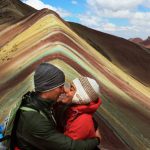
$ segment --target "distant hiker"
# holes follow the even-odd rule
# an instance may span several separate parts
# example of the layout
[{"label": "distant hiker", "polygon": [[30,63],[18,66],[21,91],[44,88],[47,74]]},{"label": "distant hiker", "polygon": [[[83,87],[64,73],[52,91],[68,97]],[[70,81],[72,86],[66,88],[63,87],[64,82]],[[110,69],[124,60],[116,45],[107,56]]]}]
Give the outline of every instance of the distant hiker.
[{"label": "distant hiker", "polygon": [[[102,101],[99,96],[100,92],[100,89],[98,84],[95,80],[88,77],[83,77],[82,75],[82,77],[74,79],[71,84],[70,87],[71,88],[65,88],[66,97],[62,98],[62,102],[65,103],[72,103],[65,112],[63,120],[67,121],[64,124],[64,134],[76,140],[83,140],[96,137],[95,130],[96,132],[97,126],[95,129],[95,120],[93,120],[93,115],[99,107],[101,105]],[[59,116],[61,115],[63,114],[59,114]]]},{"label": "distant hiker", "polygon": [[64,93],[64,87],[65,77],[63,72],[55,66],[48,63],[42,63],[36,68],[34,76],[35,92],[28,93],[25,95],[20,108],[20,113],[17,125],[16,126],[16,137],[15,141],[18,148],[22,150],[51,150],[94,150],[97,145],[98,145],[100,140],[100,136],[99,132],[96,132],[96,136],[88,139],[86,140],[74,140],[65,135],[61,133],[56,129],[57,127],[57,122],[56,122],[54,113],[53,108],[54,105],[61,94]]}]

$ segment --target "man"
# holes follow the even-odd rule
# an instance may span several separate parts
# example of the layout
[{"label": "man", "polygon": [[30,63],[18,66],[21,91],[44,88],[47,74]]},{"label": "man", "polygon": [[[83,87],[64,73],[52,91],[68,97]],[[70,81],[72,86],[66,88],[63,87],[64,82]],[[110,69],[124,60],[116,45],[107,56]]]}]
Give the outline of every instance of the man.
[{"label": "man", "polygon": [[99,133],[97,131],[97,136],[98,138],[88,139],[83,141],[81,140],[73,140],[70,138],[66,136],[61,133],[56,129],[57,123],[53,114],[53,105],[54,105],[61,94],[64,93],[64,87],[65,77],[63,72],[55,66],[48,63],[41,63],[37,68],[34,75],[35,92],[29,93],[28,93],[24,96],[20,110],[18,123],[17,124],[16,135],[17,147],[22,150],[92,150],[96,148],[96,147],[99,143]]}]

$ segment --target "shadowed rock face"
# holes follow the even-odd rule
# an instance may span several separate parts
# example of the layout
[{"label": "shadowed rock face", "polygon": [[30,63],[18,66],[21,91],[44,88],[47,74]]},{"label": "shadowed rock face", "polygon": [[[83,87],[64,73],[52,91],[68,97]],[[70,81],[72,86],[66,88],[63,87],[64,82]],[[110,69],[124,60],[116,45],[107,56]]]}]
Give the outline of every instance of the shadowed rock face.
[{"label": "shadowed rock face", "polygon": [[141,44],[145,46],[146,48],[150,48],[150,37],[148,37],[148,38],[140,43]]},{"label": "shadowed rock face", "polygon": [[33,8],[27,5],[22,3],[21,1],[17,0],[1,0],[0,3],[0,30],[2,30],[6,28],[8,26],[15,23],[21,19],[25,16],[27,16],[34,12],[35,12],[37,11]]},{"label": "shadowed rock face", "polygon": [[[95,30],[88,28],[79,24],[69,22],[72,29],[76,32],[83,38],[92,46],[98,51],[102,54],[109,60],[124,71],[129,74],[134,78],[141,82],[147,86],[149,87],[150,85],[150,77],[149,79],[150,73],[150,66],[148,65],[146,65],[150,63],[150,51],[149,51],[144,48],[140,47],[140,46],[130,42],[129,41],[122,38],[116,37],[105,33],[99,32]],[[144,40],[142,43],[144,44]]]},{"label": "shadowed rock face", "polygon": [[135,43],[140,43],[144,40],[143,39],[139,38],[130,38],[129,41],[131,41]]},{"label": "shadowed rock face", "polygon": [[[123,150],[133,149],[138,150],[149,148],[150,140],[149,130],[150,118],[149,113],[150,103],[150,94],[149,83],[147,74],[149,73],[148,66],[146,62],[149,62],[149,53],[137,45],[120,38],[119,38],[90,29],[83,26],[71,23],[70,25],[61,19],[55,12],[45,9],[37,11],[19,1],[6,1],[6,7],[15,7],[17,12],[15,14],[17,23],[15,22],[7,21],[7,23],[2,22],[1,27],[5,24],[7,28],[0,31],[0,71],[1,69],[0,78],[0,121],[3,121],[14,108],[21,99],[22,95],[29,90],[33,90],[33,80],[32,80],[34,69],[42,62],[49,62],[57,66],[65,72],[67,81],[70,81],[80,75],[88,76],[94,78],[100,84],[103,103],[95,115],[100,127],[103,136],[102,145],[102,149],[117,150]],[[3,0],[3,9],[5,8],[5,4]],[[33,13],[30,16],[27,12]],[[5,16],[1,21],[5,20]],[[13,11],[10,8],[10,13]],[[134,76],[133,79],[130,75]],[[19,14],[22,14],[23,18]]]}]

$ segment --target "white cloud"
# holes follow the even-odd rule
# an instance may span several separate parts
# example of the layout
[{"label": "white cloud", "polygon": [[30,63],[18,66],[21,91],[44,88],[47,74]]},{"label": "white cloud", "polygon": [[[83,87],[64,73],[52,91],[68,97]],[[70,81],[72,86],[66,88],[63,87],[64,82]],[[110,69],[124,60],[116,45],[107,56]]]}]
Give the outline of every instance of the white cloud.
[{"label": "white cloud", "polygon": [[109,31],[113,32],[116,31],[117,26],[116,25],[111,23],[106,23],[108,24],[105,24],[102,26],[104,31]]},{"label": "white cloud", "polygon": [[130,27],[126,26],[118,26],[114,24],[110,23],[106,23],[108,24],[104,24],[102,29],[105,31],[111,31],[112,33],[118,31],[124,32],[129,31],[136,31],[137,32],[138,31],[135,26]]},{"label": "white cloud", "polygon": [[[150,11],[148,12],[144,12],[137,10],[138,6],[148,4],[150,4],[150,0],[121,0],[123,1],[117,0],[91,0],[87,0],[87,12],[84,13],[79,15],[80,23],[81,23],[87,26],[95,29],[101,31],[126,38],[135,37],[139,36],[137,37],[145,38],[150,35],[150,31],[149,26],[150,28],[150,21],[149,23],[150,17]],[[124,25],[115,24],[110,21],[115,18],[128,20],[129,24],[122,26]]]},{"label": "white cloud", "polygon": [[54,10],[56,10],[56,8],[50,5],[46,4],[45,5],[42,1],[38,0],[23,0],[24,4],[25,2],[26,4],[31,6],[39,10],[43,8],[48,8]]},{"label": "white cloud", "polygon": [[[141,30],[136,26],[132,25],[134,26],[118,26],[114,24],[110,23],[106,23],[108,24],[103,24],[103,25],[100,30],[101,31],[102,31],[109,34],[115,35],[121,37],[123,37],[127,39],[134,37],[140,37],[144,39],[147,38],[147,34],[144,34],[142,30]],[[150,29],[149,32],[150,34]],[[147,29],[146,31],[148,31]],[[142,36],[139,36],[140,35]]]},{"label": "white cloud", "polygon": [[150,20],[149,22],[150,18],[150,12],[142,13],[144,12],[136,12],[135,14],[134,12],[132,19],[129,20],[131,26],[137,26],[135,27],[139,30],[137,31],[142,31],[143,34],[149,34],[146,36],[150,35],[150,28],[149,30],[150,26]]},{"label": "white cloud", "polygon": [[90,8],[97,10],[95,11],[99,11],[101,7],[102,10],[103,9],[107,9],[116,11],[119,10],[134,8],[136,7],[144,1],[145,0],[87,0],[87,4],[90,6],[92,7]]},{"label": "white cloud", "polygon": [[94,0],[96,1],[91,0],[87,0],[87,7],[90,12],[94,15],[101,16],[101,17],[116,18],[127,18],[132,17],[133,13],[134,12],[135,12],[137,7],[145,1],[146,0],[121,0],[123,1],[117,0]]},{"label": "white cloud", "polygon": [[[67,17],[71,16],[71,13],[66,10],[65,10],[61,8],[57,8],[56,12],[62,17],[64,18]],[[55,10],[54,9],[54,11],[55,11]]]},{"label": "white cloud", "polygon": [[57,8],[52,6],[48,4],[43,3],[41,0],[23,0],[24,4],[25,2],[26,4],[31,6],[35,8],[36,9],[41,10],[39,9],[47,8],[53,10],[58,13],[61,17],[67,17],[71,15],[71,13],[61,8]]},{"label": "white cloud", "polygon": [[132,17],[132,12],[131,12],[128,10],[121,10],[115,11],[107,9],[106,9],[102,11],[100,9],[99,13],[95,14],[92,15],[94,15],[105,18],[128,18]]},{"label": "white cloud", "polygon": [[78,2],[75,0],[70,1],[72,2],[72,4],[76,5]]},{"label": "white cloud", "polygon": [[99,26],[102,22],[101,18],[99,18],[96,16],[95,16],[88,14],[83,14],[85,15],[80,15],[78,16],[81,24],[85,24],[90,27],[95,27],[96,29],[98,24]]},{"label": "white cloud", "polygon": [[150,8],[150,0],[145,0],[143,4],[143,6],[146,6],[144,7]]}]

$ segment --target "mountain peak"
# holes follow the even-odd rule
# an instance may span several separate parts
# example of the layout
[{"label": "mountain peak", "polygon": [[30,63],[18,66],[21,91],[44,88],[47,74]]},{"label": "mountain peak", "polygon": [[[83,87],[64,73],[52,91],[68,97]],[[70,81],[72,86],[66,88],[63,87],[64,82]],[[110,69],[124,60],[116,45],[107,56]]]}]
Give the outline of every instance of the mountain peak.
[{"label": "mountain peak", "polygon": [[147,36],[149,37],[145,40],[149,40],[150,42],[150,36]]}]

